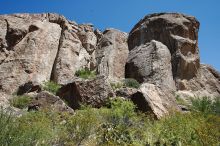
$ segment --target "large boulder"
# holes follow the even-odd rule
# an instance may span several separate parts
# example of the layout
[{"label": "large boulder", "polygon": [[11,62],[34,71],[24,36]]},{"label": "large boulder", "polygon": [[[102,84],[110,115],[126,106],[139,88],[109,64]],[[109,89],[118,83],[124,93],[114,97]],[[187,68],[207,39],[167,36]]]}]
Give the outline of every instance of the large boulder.
[{"label": "large boulder", "polygon": [[172,73],[171,58],[170,52],[166,46],[161,43],[157,41],[152,40],[151,42],[144,44],[141,45],[133,49],[129,52],[129,56],[126,64],[125,73],[126,78],[133,78],[137,80],[137,81],[141,83],[145,82],[154,84],[158,86],[165,86],[171,89],[176,89],[175,86]]},{"label": "large boulder", "polygon": [[117,80],[121,79],[125,77],[125,72],[124,70],[129,51],[128,52],[127,39],[127,34],[123,32],[113,29],[108,29],[103,32],[103,36],[102,37],[99,41],[98,46],[96,52],[97,68],[97,72],[102,75],[106,76],[110,80]]},{"label": "large boulder", "polygon": [[74,112],[73,109],[72,109],[63,101],[57,96],[54,95],[46,91],[43,91],[41,92],[36,95],[28,106],[28,110],[30,111],[33,110],[43,110],[48,109],[54,111],[62,112],[66,112],[73,113]]},{"label": "large boulder", "polygon": [[89,105],[93,107],[99,108],[103,106],[108,102],[110,98],[115,96],[109,83],[105,77],[104,76],[100,76],[96,78],[91,80],[84,80],[80,79],[73,82],[65,85],[59,90],[57,95],[69,103],[69,104],[73,109],[77,109],[81,106],[79,105],[82,104]]},{"label": "large boulder", "polygon": [[160,119],[162,117],[168,114],[169,114],[170,111],[176,111],[180,110],[176,102],[174,95],[171,91],[167,89],[162,87],[158,87],[152,84],[147,83],[143,83],[145,84],[142,84],[138,91],[139,92],[134,93],[130,98],[140,111],[145,112],[147,112],[153,114],[155,117],[156,118]]},{"label": "large boulder", "polygon": [[145,44],[151,41],[151,40],[155,40],[161,42],[167,46],[171,53],[172,59],[172,68],[173,74],[175,79],[187,79],[187,80],[191,79],[197,75],[200,66],[200,62],[198,44],[198,37],[199,23],[194,17],[176,13],[160,13],[148,15],[135,25],[135,26],[131,31],[129,35],[128,42],[129,50],[135,49],[137,47]]},{"label": "large boulder", "polygon": [[[30,81],[41,83],[46,80],[49,80],[51,75],[54,62],[58,49],[59,45],[59,41],[61,33],[61,28],[59,24],[53,23],[46,19],[47,15],[41,15],[17,14],[15,15],[4,15],[0,16],[0,22],[3,27],[1,27],[1,34],[0,38],[1,42],[0,49],[0,90],[8,93],[12,93],[17,90],[18,86]],[[6,27],[4,27],[6,23]]]}]

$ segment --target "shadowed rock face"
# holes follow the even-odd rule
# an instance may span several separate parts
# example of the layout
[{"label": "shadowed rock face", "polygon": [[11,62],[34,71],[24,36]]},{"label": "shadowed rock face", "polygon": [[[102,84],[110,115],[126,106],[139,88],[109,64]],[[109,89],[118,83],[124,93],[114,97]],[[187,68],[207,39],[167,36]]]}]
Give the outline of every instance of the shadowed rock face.
[{"label": "shadowed rock face", "polygon": [[135,26],[131,31],[129,35],[128,42],[129,50],[132,50],[139,46],[147,43],[151,41],[151,40],[155,40],[161,42],[167,46],[170,51],[172,58],[172,65],[173,75],[175,79],[185,79],[189,80],[196,76],[199,68],[200,62],[198,44],[198,38],[199,22],[193,17],[175,13],[162,13],[156,14],[148,15],[144,18],[137,24]]},{"label": "shadowed rock face", "polygon": [[108,102],[111,97],[115,97],[114,93],[108,81],[104,76],[100,76],[95,79],[91,80],[78,80],[72,83],[67,84],[62,87],[58,92],[58,96],[67,101],[69,104],[73,109],[78,109],[82,103],[83,106],[84,105],[90,105],[93,107],[99,108],[103,106]]}]

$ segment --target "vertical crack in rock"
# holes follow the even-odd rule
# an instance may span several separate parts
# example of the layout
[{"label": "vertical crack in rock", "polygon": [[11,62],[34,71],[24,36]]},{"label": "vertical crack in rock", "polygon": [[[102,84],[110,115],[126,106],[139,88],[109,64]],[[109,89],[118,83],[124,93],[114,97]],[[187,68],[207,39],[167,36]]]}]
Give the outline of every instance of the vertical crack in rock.
[{"label": "vertical crack in rock", "polygon": [[55,59],[53,63],[52,71],[51,72],[50,79],[51,81],[55,81],[54,78],[55,75],[54,74],[56,69],[56,65],[57,63],[58,57],[60,50],[61,45],[63,40],[63,34],[65,30],[66,29],[64,29],[61,27],[62,28],[60,37],[59,42],[58,48]]}]

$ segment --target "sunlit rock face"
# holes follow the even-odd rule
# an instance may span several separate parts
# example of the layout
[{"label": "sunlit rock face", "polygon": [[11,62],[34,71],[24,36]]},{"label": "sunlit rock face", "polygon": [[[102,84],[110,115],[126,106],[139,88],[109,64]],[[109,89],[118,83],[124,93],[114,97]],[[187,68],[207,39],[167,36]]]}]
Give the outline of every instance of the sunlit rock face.
[{"label": "sunlit rock face", "polygon": [[138,23],[135,26],[131,31],[129,36],[128,41],[129,50],[135,49],[138,46],[145,44],[151,40],[155,40],[161,42],[167,46],[170,51],[172,58],[172,69],[173,75],[175,79],[185,79],[189,80],[196,76],[198,72],[200,64],[199,52],[198,45],[198,37],[199,23],[194,17],[181,14],[173,13],[160,13],[156,14],[148,15],[145,17]]},{"label": "sunlit rock face", "polygon": [[[10,106],[8,99],[13,98],[12,93],[19,95],[37,93],[43,91],[42,84],[46,81],[53,81],[58,84],[62,85],[59,95],[71,103],[72,107],[77,109],[81,102],[92,105],[99,108],[106,104],[110,97],[120,96],[131,99],[142,112],[152,112],[158,119],[169,113],[170,109],[178,109],[174,93],[180,96],[187,97],[188,95],[197,97],[202,96],[215,97],[220,96],[220,73],[210,66],[201,64],[199,55],[198,38],[199,23],[194,17],[176,13],[162,13],[147,15],[135,25],[129,34],[115,29],[107,29],[102,32],[94,27],[92,24],[79,24],[68,20],[63,16],[51,13],[46,13],[42,14],[22,14],[0,15],[0,106],[6,107]],[[141,84],[139,89],[130,89],[122,85],[123,88],[113,91],[110,83],[120,83],[125,78],[131,78],[135,79]],[[85,69],[91,71],[96,72],[97,78],[85,80],[77,78],[75,73],[81,69]],[[50,101],[56,101],[57,97],[47,94],[43,94],[42,100],[50,105]],[[56,106],[66,107],[63,101],[51,105]],[[46,95],[54,99],[43,100]],[[41,103],[41,99],[35,103]]]},{"label": "sunlit rock face", "polygon": [[50,78],[54,62],[58,51],[59,41],[61,34],[61,27],[57,23],[53,23],[49,21],[49,16],[45,14],[40,15],[19,14],[15,15],[4,15],[0,16],[0,26],[2,26],[0,31],[1,35],[0,38],[1,42],[0,49],[0,82],[1,90],[8,93],[12,93],[16,91],[19,85],[23,84],[28,81],[36,82],[41,83],[45,80],[49,80]]},{"label": "sunlit rock face", "polygon": [[127,42],[127,34],[118,30],[114,29],[108,29],[103,32],[103,36],[102,37],[99,41],[96,51],[97,69],[98,74],[104,75],[109,78],[108,79],[113,81],[123,79],[125,76],[125,66],[129,52]]}]

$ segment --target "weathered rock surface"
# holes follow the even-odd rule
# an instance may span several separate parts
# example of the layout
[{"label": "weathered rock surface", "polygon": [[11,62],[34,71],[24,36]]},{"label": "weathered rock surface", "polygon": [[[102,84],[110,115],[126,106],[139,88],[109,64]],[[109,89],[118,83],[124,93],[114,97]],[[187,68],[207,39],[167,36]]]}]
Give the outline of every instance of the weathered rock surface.
[{"label": "weathered rock surface", "polygon": [[65,112],[63,111],[72,113],[74,112],[73,109],[72,109],[65,104],[64,101],[63,101],[58,97],[46,91],[41,91],[43,92],[38,93],[36,96],[28,106],[28,110],[30,111],[31,110],[36,110],[49,109],[54,111]]},{"label": "weathered rock surface", "polygon": [[59,90],[57,95],[68,102],[70,106],[74,109],[78,109],[80,107],[80,103],[81,104],[91,105],[93,107],[99,108],[107,103],[110,98],[115,96],[109,83],[105,77],[104,76],[100,76],[95,79],[89,80],[79,80],[69,84],[65,85]]},{"label": "weathered rock surface", "polygon": [[5,93],[0,92],[0,110],[1,108],[4,109],[10,106],[10,104],[8,95],[4,94]]},{"label": "weathered rock surface", "polygon": [[103,36],[100,40],[96,51],[97,69],[98,73],[107,77],[111,80],[116,80],[121,79],[125,77],[125,70],[124,70],[129,50],[128,52],[127,38],[127,34],[114,29],[108,29],[103,32]]},{"label": "weathered rock surface", "polygon": [[3,27],[1,31],[1,36],[0,40],[3,42],[0,47],[1,52],[1,56],[0,65],[0,82],[1,90],[8,93],[12,93],[16,91],[19,85],[23,84],[29,81],[39,82],[40,83],[45,80],[49,80],[52,70],[53,64],[57,54],[61,29],[59,25],[55,23],[51,23],[48,21],[42,21],[43,15],[34,15],[23,14],[19,15],[4,15],[0,16],[3,24],[6,23],[7,27]]},{"label": "weathered rock surface", "polygon": [[[198,39],[199,22],[193,17],[181,14],[173,13],[163,13],[148,15],[139,22],[131,31],[128,37],[126,33],[113,29],[108,29],[103,32],[94,29],[91,24],[78,24],[68,20],[61,15],[49,13],[43,14],[26,14],[0,15],[0,104],[6,107],[10,106],[8,100],[11,94],[18,90],[17,94],[22,94],[35,91],[40,92],[41,90],[40,86],[44,81],[51,80],[63,85],[58,95],[69,102],[73,109],[79,108],[80,104],[90,104],[91,106],[99,108],[105,104],[109,97],[116,97],[108,82],[116,82],[126,77],[135,79],[144,84],[138,89],[134,89],[124,88],[116,91],[116,95],[131,99],[138,107],[142,111],[150,111],[158,118],[168,113],[170,109],[178,109],[174,97],[173,92],[183,96],[206,96],[215,97],[220,96],[220,73],[211,67],[206,65],[201,65],[199,56]],[[42,107],[52,107],[65,110],[66,106],[59,98],[46,92],[41,92],[37,97],[35,103],[33,103],[33,108],[39,105]],[[91,80],[80,80],[75,77],[75,71],[85,68],[92,70],[96,70],[98,75],[102,75],[95,79]]]},{"label": "weathered rock surface", "polygon": [[208,65],[201,65],[201,67],[199,71],[199,74],[194,78],[190,80],[183,80],[179,81],[178,88],[183,91],[179,91],[177,92],[181,97],[185,96],[185,98],[190,97],[202,97],[206,96],[212,98],[216,97],[220,97],[220,73],[210,66]]},{"label": "weathered rock surface", "polygon": [[[219,92],[220,88],[219,73],[212,68],[205,65],[200,65],[200,61],[198,43],[198,37],[199,23],[194,17],[176,13],[161,13],[157,14],[148,15],[144,18],[137,24],[134,27],[131,31],[128,38],[128,44],[130,52],[129,58],[126,67],[126,75],[133,77],[139,80],[139,82],[143,82],[143,68],[145,73],[149,73],[150,68],[149,64],[151,64],[150,60],[146,59],[147,65],[142,67],[140,59],[144,61],[146,56],[149,58],[147,55],[139,55],[137,50],[144,50],[142,46],[145,46],[154,40],[158,41],[164,44],[169,50],[171,54],[172,76],[169,75],[166,77],[174,79],[177,90],[182,90],[190,92],[196,96],[220,96]],[[158,84],[151,81],[152,80],[161,82],[162,78],[154,78],[154,71],[151,76],[145,77],[148,83],[152,83],[158,85]],[[163,62],[163,57],[155,61],[159,61]],[[134,73],[130,71],[135,69]],[[157,68],[162,69],[162,66]],[[133,56],[136,54],[137,58]],[[128,70],[130,66],[132,69]],[[164,71],[158,71],[161,73]],[[148,47],[149,50],[151,47]],[[132,60],[131,58],[135,58]],[[142,72],[138,71],[141,70]]]},{"label": "weathered rock surface", "polygon": [[175,84],[173,79],[171,61],[171,56],[169,51],[167,47],[161,43],[153,40],[151,42],[141,45],[135,48],[129,52],[129,56],[127,61],[125,70],[126,78],[133,78],[140,82],[141,83],[145,82],[154,84],[158,86],[165,86],[171,89],[175,90]]},{"label": "weathered rock surface", "polygon": [[158,87],[152,84],[147,83],[143,83],[139,89],[139,91],[134,94],[130,97],[134,104],[136,104],[139,110],[146,112],[152,113],[155,117],[159,119],[164,116],[168,114],[169,114],[170,111],[175,110],[179,110],[179,108],[177,104],[176,103],[174,95],[173,96],[172,92],[165,88]]},{"label": "weathered rock surface", "polygon": [[118,89],[115,91],[116,96],[118,97],[122,97],[126,99],[130,99],[132,95],[138,92],[138,89],[134,88],[125,87]]},{"label": "weathered rock surface", "polygon": [[151,41],[151,40],[155,40],[161,42],[167,46],[171,53],[172,59],[172,66],[173,74],[175,79],[185,79],[189,80],[196,76],[198,72],[200,64],[199,52],[198,45],[198,37],[199,23],[194,17],[176,13],[161,13],[157,14],[148,15],[144,18],[137,24],[135,26],[131,31],[129,35],[128,42],[129,50],[135,49],[137,47]]}]

